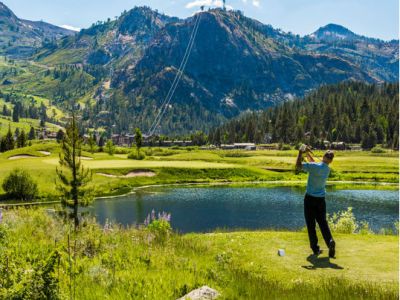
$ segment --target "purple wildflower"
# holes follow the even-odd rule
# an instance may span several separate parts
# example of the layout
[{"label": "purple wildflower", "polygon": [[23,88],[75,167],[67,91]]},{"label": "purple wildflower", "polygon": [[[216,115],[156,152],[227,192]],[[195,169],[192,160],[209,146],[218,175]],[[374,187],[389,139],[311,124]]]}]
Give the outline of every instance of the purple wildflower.
[{"label": "purple wildflower", "polygon": [[144,221],[144,225],[147,226],[149,225],[151,221],[150,218],[150,214],[149,214]]},{"label": "purple wildflower", "polygon": [[148,214],[144,221],[144,225],[147,226],[156,220],[162,220],[168,222],[170,222],[171,218],[171,214],[163,211],[158,213],[157,216],[153,208],[150,214]]}]

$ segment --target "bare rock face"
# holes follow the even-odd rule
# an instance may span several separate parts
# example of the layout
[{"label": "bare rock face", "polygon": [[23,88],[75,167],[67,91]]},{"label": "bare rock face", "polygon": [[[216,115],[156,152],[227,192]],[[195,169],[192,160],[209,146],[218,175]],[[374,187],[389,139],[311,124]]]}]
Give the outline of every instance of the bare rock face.
[{"label": "bare rock face", "polygon": [[211,300],[216,299],[219,295],[218,291],[215,290],[207,286],[204,286],[192,291],[184,296],[176,300]]}]

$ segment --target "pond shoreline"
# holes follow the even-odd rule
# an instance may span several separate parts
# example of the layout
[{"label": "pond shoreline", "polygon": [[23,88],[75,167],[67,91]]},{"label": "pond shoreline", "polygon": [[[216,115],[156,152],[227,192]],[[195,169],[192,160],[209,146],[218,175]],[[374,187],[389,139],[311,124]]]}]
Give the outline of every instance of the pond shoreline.
[{"label": "pond shoreline", "polygon": [[[168,187],[187,187],[196,186],[200,187],[205,186],[228,186],[237,187],[255,185],[262,187],[262,185],[269,186],[280,187],[278,186],[293,187],[306,187],[306,181],[281,181],[236,181],[222,182],[196,182],[180,183],[158,184],[148,185],[133,187],[130,192],[115,195],[95,197],[95,200],[100,199],[110,199],[117,198],[133,194],[140,190],[151,188]],[[371,189],[370,186],[391,187],[397,187],[397,189],[388,188],[383,190],[398,190],[399,185],[398,183],[382,182],[370,182],[366,181],[362,182],[356,181],[327,181],[327,187],[338,187],[340,188],[342,184],[345,190],[355,189],[359,189],[358,187],[365,189]]]},{"label": "pond shoreline", "polygon": [[[245,181],[213,182],[197,182],[177,183],[157,184],[138,186],[132,188],[129,192],[113,195],[108,195],[95,197],[94,200],[119,198],[133,194],[140,190],[152,188],[182,187],[205,187],[209,186],[213,187],[224,186],[239,187],[255,185],[261,187],[271,186],[272,187],[306,187],[306,181],[281,181]],[[382,190],[398,190],[399,183],[381,182],[370,182],[366,181],[362,182],[356,181],[327,181],[327,187],[334,187],[345,190],[358,189],[372,189],[371,187],[392,187]],[[0,203],[0,209],[6,209],[10,208],[34,206],[56,204],[61,201],[56,200],[54,201],[24,202],[8,203]]]}]

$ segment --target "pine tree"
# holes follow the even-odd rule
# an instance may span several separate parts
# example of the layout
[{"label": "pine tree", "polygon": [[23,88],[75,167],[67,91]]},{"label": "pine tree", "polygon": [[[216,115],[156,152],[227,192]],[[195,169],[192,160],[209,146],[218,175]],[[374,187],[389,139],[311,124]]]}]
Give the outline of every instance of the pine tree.
[{"label": "pine tree", "polygon": [[64,131],[61,129],[59,129],[56,135],[56,140],[58,143],[62,141],[64,136]]},{"label": "pine tree", "polygon": [[12,118],[13,122],[19,122],[19,106],[17,105],[15,105],[13,111]]},{"label": "pine tree", "polygon": [[112,141],[113,140],[107,140],[105,147],[106,151],[109,155],[113,155],[115,151],[115,147]]},{"label": "pine tree", "polygon": [[89,136],[88,143],[90,150],[90,152],[93,154],[95,151],[96,142],[95,138],[93,134],[92,134]]},{"label": "pine tree", "polygon": [[142,143],[143,139],[142,134],[139,128],[136,128],[135,131],[135,141],[138,155],[139,157],[140,150],[142,146]]},{"label": "pine tree", "polygon": [[100,149],[99,149],[101,153],[103,151],[104,143],[104,138],[102,134],[99,139],[98,145]]},{"label": "pine tree", "polygon": [[36,139],[36,134],[34,129],[31,125],[28,137],[28,140],[32,140]]},{"label": "pine tree", "polygon": [[57,183],[57,187],[62,195],[62,203],[64,206],[73,208],[72,216],[74,220],[75,230],[78,230],[79,224],[78,207],[88,205],[92,199],[90,191],[85,187],[92,180],[92,174],[90,170],[85,168],[82,166],[80,157],[81,155],[82,139],[79,135],[79,131],[76,122],[75,116],[73,112],[71,122],[66,127],[66,132],[61,143],[60,161],[59,159],[60,167],[56,169],[59,180]]},{"label": "pine tree", "polygon": [[27,137],[25,132],[23,129],[18,136],[17,140],[17,144],[18,148],[22,148],[26,146]]},{"label": "pine tree", "polygon": [[9,129],[5,137],[4,136],[5,142],[4,150],[3,152],[11,150],[13,150],[15,146],[15,143],[13,135],[11,131],[11,128],[9,124]]}]

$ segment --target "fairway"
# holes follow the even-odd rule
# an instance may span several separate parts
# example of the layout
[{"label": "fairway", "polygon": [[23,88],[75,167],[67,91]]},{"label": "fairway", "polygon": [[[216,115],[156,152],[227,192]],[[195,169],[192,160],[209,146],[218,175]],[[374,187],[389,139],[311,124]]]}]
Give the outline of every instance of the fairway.
[{"label": "fairway", "polygon": [[[294,174],[294,167],[297,151],[288,151],[268,150],[254,151],[194,150],[163,148],[154,148],[155,154],[140,160],[127,159],[127,154],[117,154],[112,156],[105,153],[93,153],[83,152],[82,164],[96,173],[114,174],[115,178],[108,178],[94,174],[92,185],[97,196],[102,196],[122,194],[128,192],[134,187],[153,184],[235,182],[273,182],[277,184],[298,186],[305,184],[307,177],[306,173]],[[393,185],[398,183],[398,166],[399,160],[396,152],[387,153],[378,155],[368,152],[337,151],[336,157],[331,165],[332,174],[328,181],[332,185],[345,188],[374,188],[396,189]],[[28,170],[34,179],[38,182],[41,199],[52,198],[57,195],[55,182],[56,178],[56,169],[59,165],[59,144],[52,142],[46,143],[37,143],[29,147],[17,149],[0,154],[0,182],[13,169],[18,167]],[[132,171],[143,170],[153,171],[156,175],[150,178],[138,176],[129,178],[125,175]],[[378,187],[374,183],[390,183],[391,185],[382,185]],[[33,156],[26,158],[20,158],[21,154]],[[323,151],[316,151],[316,155],[321,155]],[[9,159],[16,155],[19,159]],[[43,151],[51,154],[46,156]]]},{"label": "fairway", "polygon": [[[254,272],[267,276],[273,276],[275,280],[292,284],[299,278],[308,281],[329,280],[330,277],[339,277],[353,281],[372,282],[383,284],[397,284],[399,273],[399,262],[398,237],[394,236],[360,235],[334,234],[337,242],[337,259],[329,259],[326,245],[322,244],[323,254],[316,258],[310,256],[307,233],[303,232],[271,232],[265,231],[255,232],[245,231],[247,232],[213,233],[202,235],[190,234],[184,238],[197,240],[210,249],[227,250],[233,262],[245,270]],[[278,249],[285,249],[285,256],[281,257],[277,255]],[[322,236],[319,235],[319,240],[323,242]]]},{"label": "fairway", "polygon": [[[219,168],[223,169],[230,168],[234,168],[239,167],[234,164],[222,163],[218,163],[195,161],[155,161],[141,160],[137,161],[124,159],[125,160],[109,160],[82,160],[84,166],[93,169],[102,169],[125,168],[158,168],[162,167],[181,168]],[[42,162],[47,164],[54,165],[58,165],[58,159],[43,159]]]}]

